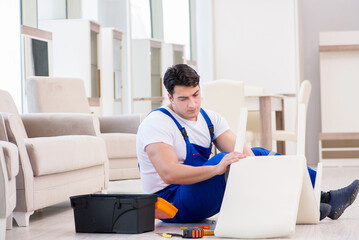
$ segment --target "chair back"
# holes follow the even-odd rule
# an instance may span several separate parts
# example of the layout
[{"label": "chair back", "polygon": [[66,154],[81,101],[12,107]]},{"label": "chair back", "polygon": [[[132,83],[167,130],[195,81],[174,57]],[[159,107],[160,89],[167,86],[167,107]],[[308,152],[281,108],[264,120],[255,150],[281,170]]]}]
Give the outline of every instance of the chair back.
[{"label": "chair back", "polygon": [[298,104],[304,104],[306,108],[306,112],[307,110],[309,101],[311,93],[312,86],[309,80],[305,80],[301,83],[298,97]]},{"label": "chair back", "polygon": [[[305,80],[301,83],[297,98],[297,110],[296,125],[295,125],[297,130],[298,128],[298,122],[301,117],[299,115],[304,113],[306,117],[310,97],[311,93],[311,90],[312,86],[309,80]],[[303,110],[299,111],[299,105],[301,105],[301,104],[305,106],[304,112]],[[304,119],[305,121],[307,120],[305,119]]]},{"label": "chair back", "polygon": [[308,105],[310,97],[312,85],[311,85],[310,81],[306,80],[305,80],[301,83],[300,88],[297,100],[297,108],[296,129],[296,134],[297,142],[296,140],[297,155],[305,155],[306,133],[306,120]]},{"label": "chair back", "polygon": [[82,79],[74,78],[45,77],[31,77],[26,80],[26,92],[28,104],[28,109],[29,113],[83,113],[90,114],[91,112],[86,94],[84,83]]},{"label": "chair back", "polygon": [[228,123],[231,130],[236,134],[238,129],[239,117],[240,113],[240,109],[245,106],[244,85],[243,81],[238,81],[225,79],[221,79],[204,83],[203,85],[204,105],[205,107],[218,113],[227,120]]}]

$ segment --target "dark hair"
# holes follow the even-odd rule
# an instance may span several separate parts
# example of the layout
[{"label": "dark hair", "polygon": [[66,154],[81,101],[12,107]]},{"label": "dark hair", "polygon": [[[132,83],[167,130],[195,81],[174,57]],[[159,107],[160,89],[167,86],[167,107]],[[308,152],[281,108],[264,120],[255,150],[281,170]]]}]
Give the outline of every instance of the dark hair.
[{"label": "dark hair", "polygon": [[194,69],[189,66],[185,64],[177,64],[167,69],[165,74],[164,75],[164,85],[169,93],[172,97],[174,91],[174,87],[177,85],[182,86],[190,86],[195,87],[199,85],[200,76],[197,73]]}]

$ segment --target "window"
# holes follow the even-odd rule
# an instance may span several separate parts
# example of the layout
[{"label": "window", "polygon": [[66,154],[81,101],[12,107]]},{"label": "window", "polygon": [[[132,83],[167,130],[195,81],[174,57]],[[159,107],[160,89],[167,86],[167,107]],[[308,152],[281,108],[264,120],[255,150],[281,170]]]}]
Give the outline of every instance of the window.
[{"label": "window", "polygon": [[[186,51],[186,60],[196,61],[196,41],[195,10],[195,0],[172,0],[168,1],[164,0],[150,0],[151,12],[151,16],[152,38],[158,39],[162,39],[164,42],[169,43],[181,44],[185,45]],[[159,17],[162,13],[162,19],[159,19]]]},{"label": "window", "polygon": [[138,39],[151,38],[151,23],[150,8],[150,4],[149,0],[131,0],[131,26],[132,38],[134,39]]}]

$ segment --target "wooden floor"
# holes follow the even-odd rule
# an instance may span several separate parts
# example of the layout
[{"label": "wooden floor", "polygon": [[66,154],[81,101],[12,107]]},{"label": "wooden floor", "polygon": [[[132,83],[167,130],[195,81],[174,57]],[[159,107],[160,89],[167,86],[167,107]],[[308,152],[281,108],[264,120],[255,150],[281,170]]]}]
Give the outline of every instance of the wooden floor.
[{"label": "wooden floor", "polygon": [[[180,232],[180,226],[194,226],[194,224],[166,224],[156,220],[155,231],[141,234],[80,234],[75,232],[73,213],[69,202],[65,202],[54,206],[43,209],[42,212],[36,212],[30,217],[30,227],[20,227],[14,226],[14,229],[6,231],[6,240],[27,240],[34,239],[38,240],[57,239],[71,240],[78,239],[94,239],[98,240],[107,239],[141,239],[145,240],[152,239],[165,239],[155,233],[164,232]],[[330,219],[325,219],[317,225],[297,225],[295,233],[290,239],[351,239],[355,240],[359,239],[359,198],[353,205],[349,207],[339,220],[334,221]],[[359,167],[353,167],[349,168],[323,168],[323,190],[327,190],[340,188],[349,184],[355,179],[359,179]],[[141,193],[141,184],[139,180],[128,180],[126,181],[110,182],[109,192],[126,193]],[[210,224],[214,229],[216,217],[216,215],[203,223]],[[213,236],[205,236],[206,239],[218,239]]]}]

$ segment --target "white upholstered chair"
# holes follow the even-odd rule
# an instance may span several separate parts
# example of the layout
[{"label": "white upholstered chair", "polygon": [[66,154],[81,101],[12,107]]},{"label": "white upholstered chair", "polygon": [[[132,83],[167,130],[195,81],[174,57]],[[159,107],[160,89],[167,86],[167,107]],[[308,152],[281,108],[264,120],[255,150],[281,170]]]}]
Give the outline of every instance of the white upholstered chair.
[{"label": "white upholstered chair", "polygon": [[[16,145],[4,141],[0,141],[0,239],[5,239],[5,229],[12,229],[12,213],[16,205],[16,184],[15,180],[17,173],[18,175],[19,167],[18,151]],[[3,123],[0,123],[3,126],[0,126],[0,131],[4,130]]]},{"label": "white upholstered chair", "polygon": [[68,200],[71,195],[86,194],[104,191],[108,185],[108,160],[105,143],[97,134],[99,130],[98,123],[92,115],[86,114],[29,114],[20,116],[13,100],[8,92],[0,90],[0,122],[5,124],[6,133],[1,136],[18,147],[20,164],[19,173],[16,177],[16,206],[12,215],[19,226],[29,226],[29,216],[36,210]]},{"label": "white upholstered chair", "polygon": [[[243,116],[240,116],[241,112],[241,109],[245,109],[244,84],[242,81],[238,81],[225,79],[221,79],[203,83],[204,107],[205,107],[218,113],[227,120],[229,126],[233,133],[238,134],[239,130],[239,122],[241,118],[245,118],[243,124],[246,125],[247,119],[247,110],[242,111]],[[251,142],[253,136],[249,133],[246,133],[245,140],[245,145]]]},{"label": "white upholstered chair", "polygon": [[[89,105],[83,80],[76,78],[40,77],[31,77],[26,80],[26,92],[28,103],[28,111],[32,113],[83,113],[90,114],[91,112]],[[136,149],[136,135],[138,127],[144,116],[137,114],[131,115],[122,115],[99,117],[100,127],[100,135],[105,141],[109,160],[110,180],[126,179],[139,178],[139,173]]]},{"label": "white upholstered chair", "polygon": [[296,151],[297,155],[305,155],[305,142],[306,120],[306,115],[312,87],[310,81],[305,80],[300,84],[300,88],[297,97],[297,101],[296,122],[294,131],[282,130],[274,130],[272,133],[272,137],[273,141],[289,141],[296,142]]}]

